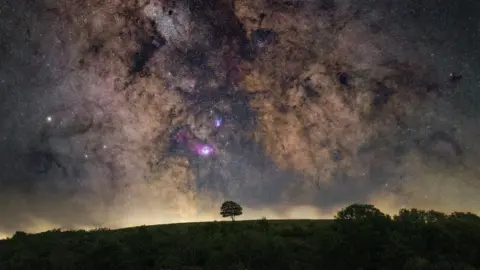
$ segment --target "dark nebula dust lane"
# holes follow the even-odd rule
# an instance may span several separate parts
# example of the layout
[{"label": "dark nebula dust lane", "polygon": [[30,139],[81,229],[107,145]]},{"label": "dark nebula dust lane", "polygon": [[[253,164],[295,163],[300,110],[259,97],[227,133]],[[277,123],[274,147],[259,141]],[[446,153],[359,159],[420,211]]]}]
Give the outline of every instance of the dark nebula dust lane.
[{"label": "dark nebula dust lane", "polygon": [[49,0],[33,1],[5,1],[0,8],[0,237],[20,230],[34,232],[56,228],[69,229],[103,227],[113,228],[148,224],[219,219],[217,208],[224,199],[233,200],[244,206],[244,218],[309,218],[330,217],[340,207],[354,202],[373,203],[385,211],[395,211],[402,207],[432,208],[442,211],[478,211],[480,146],[476,143],[480,137],[480,48],[480,4],[475,1],[362,1],[340,0],[302,1],[198,1],[179,0],[101,1]]}]

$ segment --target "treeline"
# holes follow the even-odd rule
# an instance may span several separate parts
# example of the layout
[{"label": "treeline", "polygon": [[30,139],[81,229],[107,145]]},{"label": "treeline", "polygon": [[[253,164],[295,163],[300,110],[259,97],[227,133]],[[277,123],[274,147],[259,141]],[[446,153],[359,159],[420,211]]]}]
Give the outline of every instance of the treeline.
[{"label": "treeline", "polygon": [[104,270],[137,269],[332,269],[480,269],[480,217],[470,213],[455,213],[448,215],[434,211],[402,210],[393,217],[386,215],[371,205],[352,205],[339,212],[334,221],[271,221],[264,219],[252,221],[218,222],[152,226],[145,226],[118,230],[70,231],[66,232],[52,231],[33,235],[17,232],[11,239],[0,241],[0,269],[100,269]]}]

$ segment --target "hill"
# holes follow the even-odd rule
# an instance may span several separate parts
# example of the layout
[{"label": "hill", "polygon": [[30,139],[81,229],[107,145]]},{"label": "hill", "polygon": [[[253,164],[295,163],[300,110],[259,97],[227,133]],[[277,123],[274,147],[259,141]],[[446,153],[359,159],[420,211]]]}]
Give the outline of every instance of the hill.
[{"label": "hill", "polygon": [[101,229],[90,231],[65,231],[55,230],[37,234],[16,233],[12,238],[0,241],[0,269],[105,269],[292,269],[480,269],[480,217],[469,213],[453,213],[449,215],[433,211],[403,210],[393,217],[384,214],[371,205],[352,205],[339,212],[334,220],[258,220],[246,221],[190,223],[135,227],[115,230]]}]

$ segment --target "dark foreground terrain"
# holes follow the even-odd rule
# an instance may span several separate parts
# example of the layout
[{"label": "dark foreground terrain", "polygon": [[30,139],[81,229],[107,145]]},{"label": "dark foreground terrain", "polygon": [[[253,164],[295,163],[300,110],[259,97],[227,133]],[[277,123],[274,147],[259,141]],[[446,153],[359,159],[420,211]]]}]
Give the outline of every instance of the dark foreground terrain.
[{"label": "dark foreground terrain", "polygon": [[480,217],[469,213],[453,213],[449,215],[433,211],[403,210],[393,217],[384,214],[371,205],[352,205],[339,212],[334,220],[269,220],[196,223],[138,227],[116,230],[100,229],[92,231],[62,231],[57,230],[31,235],[19,231],[10,239],[0,241],[0,269],[103,269],[302,269],[480,269]]}]

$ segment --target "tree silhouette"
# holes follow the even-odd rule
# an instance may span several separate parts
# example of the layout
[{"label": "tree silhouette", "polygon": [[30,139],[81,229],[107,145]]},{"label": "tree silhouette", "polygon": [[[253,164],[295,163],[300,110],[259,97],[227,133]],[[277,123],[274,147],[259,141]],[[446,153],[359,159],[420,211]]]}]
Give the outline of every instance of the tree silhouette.
[{"label": "tree silhouette", "polygon": [[227,217],[231,217],[233,222],[235,220],[235,216],[238,216],[243,214],[242,212],[243,210],[241,206],[237,203],[233,201],[226,201],[222,204],[220,213],[224,218]]},{"label": "tree silhouette", "polygon": [[361,204],[353,204],[338,212],[335,218],[338,220],[351,220],[356,221],[369,219],[379,217],[385,217],[385,215],[379,210],[372,205],[366,204],[365,205]]}]

